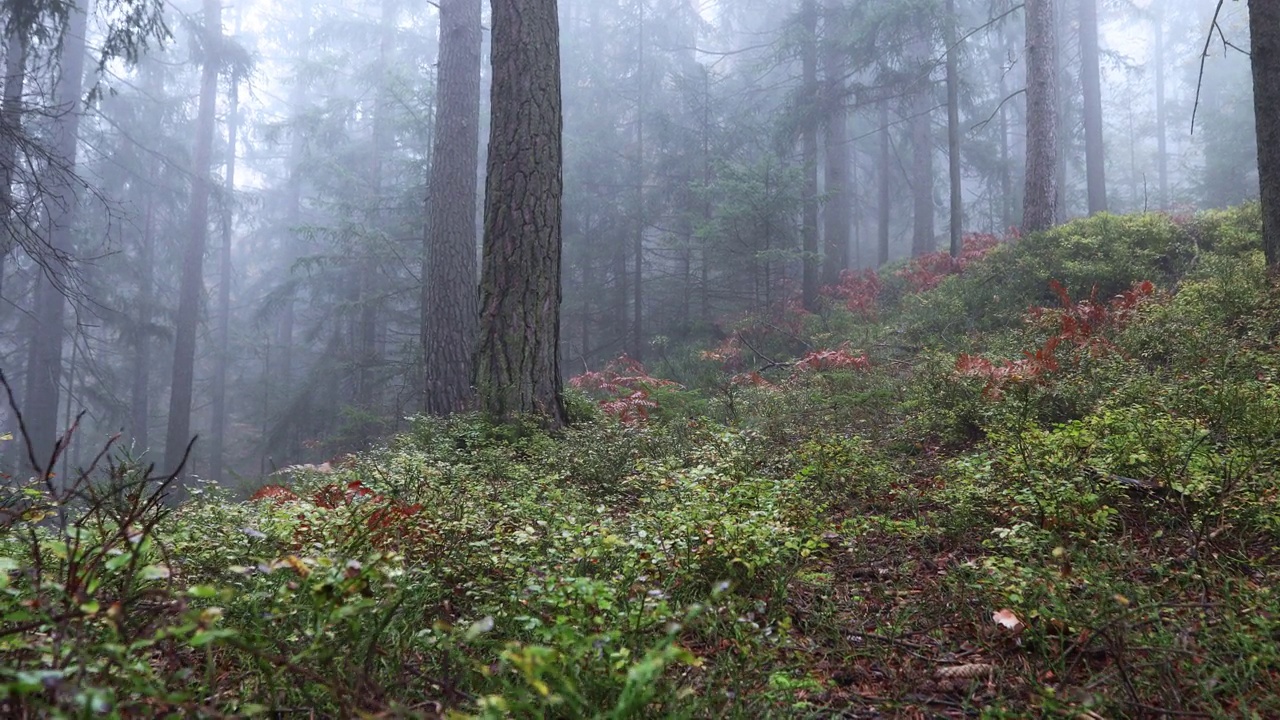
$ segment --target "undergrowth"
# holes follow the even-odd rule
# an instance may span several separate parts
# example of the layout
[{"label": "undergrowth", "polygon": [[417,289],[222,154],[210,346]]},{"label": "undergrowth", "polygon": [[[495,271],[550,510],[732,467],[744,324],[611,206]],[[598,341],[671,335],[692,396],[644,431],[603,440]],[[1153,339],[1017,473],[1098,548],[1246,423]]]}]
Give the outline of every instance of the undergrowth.
[{"label": "undergrowth", "polygon": [[10,482],[0,502],[0,710],[6,717],[242,717],[306,713],[334,717],[816,717],[1280,717],[1280,481],[1280,295],[1262,267],[1256,206],[1186,218],[1099,216],[1028,238],[971,236],[961,259],[931,255],[881,273],[847,274],[812,315],[791,304],[737,323],[725,342],[701,350],[688,377],[662,379],[628,358],[574,379],[568,403],[576,424],[554,437],[530,425],[498,428],[475,416],[426,420],[378,450],[274,475],[247,501],[201,483],[181,505],[168,501],[174,482],[111,450],[79,474]]}]

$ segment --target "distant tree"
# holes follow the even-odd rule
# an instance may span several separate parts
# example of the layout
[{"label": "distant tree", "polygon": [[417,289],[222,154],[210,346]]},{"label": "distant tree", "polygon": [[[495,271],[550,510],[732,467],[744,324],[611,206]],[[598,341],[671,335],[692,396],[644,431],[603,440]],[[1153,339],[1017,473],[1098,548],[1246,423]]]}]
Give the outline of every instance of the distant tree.
[{"label": "distant tree", "polygon": [[818,224],[819,207],[818,188],[818,129],[817,125],[818,69],[817,33],[818,15],[816,0],[802,0],[800,13],[804,36],[802,42],[802,109],[803,116],[802,139],[802,160],[804,176],[804,189],[802,243],[802,249],[804,254],[802,274],[802,301],[805,308],[813,312],[817,307],[819,285]]},{"label": "distant tree", "polygon": [[[81,113],[80,109],[85,65],[88,7],[71,8],[60,55],[61,59],[54,100],[58,115],[55,121],[51,156],[61,165],[63,172],[53,172],[47,185],[48,247],[54,254],[68,258],[73,249],[73,230],[77,215],[78,201],[71,177],[75,167]],[[34,331],[29,348],[24,405],[27,434],[40,462],[51,456],[57,434],[57,419],[62,373],[67,272],[64,262],[52,262],[36,280],[34,303]]]},{"label": "distant tree", "polygon": [[1280,4],[1272,0],[1250,0],[1248,4],[1251,42],[1251,59],[1255,109],[1260,190],[1263,220],[1263,243],[1267,264],[1273,270],[1280,270]]},{"label": "distant tree", "polygon": [[1099,60],[1098,13],[1097,0],[1080,0],[1079,10],[1080,14],[1079,23],[1081,62],[1081,82],[1083,91],[1086,171],[1088,211],[1090,215],[1107,211],[1107,200],[1105,178],[1105,153],[1103,139],[1103,118]]},{"label": "distant tree", "polygon": [[823,281],[827,284],[837,283],[841,272],[848,267],[850,238],[850,208],[852,204],[851,150],[848,131],[847,74],[848,65],[846,51],[841,42],[844,29],[844,6],[839,0],[827,0],[824,4],[823,59],[824,89],[823,95],[825,156],[823,222],[824,248]]},{"label": "distant tree", "polygon": [[1028,233],[1044,230],[1054,225],[1057,207],[1057,188],[1056,169],[1058,153],[1056,45],[1054,0],[1027,0],[1024,6],[1026,33],[1026,158],[1023,230]]},{"label": "distant tree", "polygon": [[476,359],[476,381],[481,408],[494,418],[509,419],[521,414],[537,413],[549,427],[561,427],[566,421],[558,356],[561,292],[562,117],[557,0],[494,0],[492,7],[492,69],[491,116],[480,307],[480,337]]},{"label": "distant tree", "polygon": [[202,40],[203,60],[194,151],[191,169],[191,193],[188,208],[188,230],[184,249],[175,332],[174,357],[164,460],[164,468],[171,470],[177,468],[191,439],[191,421],[197,333],[205,294],[203,266],[208,233],[209,197],[212,183],[210,173],[213,136],[215,127],[220,47],[222,41],[220,0],[204,0]]},{"label": "distant tree", "polygon": [[440,58],[438,66],[438,93],[428,200],[428,220],[424,254],[422,318],[425,371],[425,409],[431,414],[446,414],[463,409],[471,399],[471,367],[478,317],[477,300],[476,219],[481,59],[481,0],[440,0]]}]

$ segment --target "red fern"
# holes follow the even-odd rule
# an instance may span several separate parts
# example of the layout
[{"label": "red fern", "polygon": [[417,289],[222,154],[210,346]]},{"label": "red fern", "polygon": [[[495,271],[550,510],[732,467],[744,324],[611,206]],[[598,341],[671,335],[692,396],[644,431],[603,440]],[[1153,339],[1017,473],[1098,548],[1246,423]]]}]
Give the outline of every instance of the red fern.
[{"label": "red fern", "polygon": [[594,396],[605,413],[617,417],[625,424],[639,423],[648,419],[650,411],[657,409],[659,404],[650,396],[655,388],[680,388],[679,383],[651,376],[641,363],[624,355],[606,365],[603,370],[587,372],[569,379],[570,385],[583,390]]}]

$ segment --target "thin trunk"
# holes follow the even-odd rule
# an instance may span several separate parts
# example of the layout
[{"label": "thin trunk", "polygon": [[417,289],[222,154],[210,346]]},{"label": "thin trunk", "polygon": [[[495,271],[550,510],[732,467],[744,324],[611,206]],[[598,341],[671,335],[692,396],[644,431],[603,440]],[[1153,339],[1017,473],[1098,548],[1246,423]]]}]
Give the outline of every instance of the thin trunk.
[{"label": "thin trunk", "polygon": [[890,218],[891,214],[890,169],[891,165],[890,144],[889,105],[887,99],[880,104],[880,153],[877,177],[879,188],[878,219],[878,267],[889,263],[890,249]]},{"label": "thin trunk", "polygon": [[948,120],[948,148],[950,199],[949,216],[950,254],[954,257],[958,257],[962,251],[963,210],[960,144],[959,108],[958,47],[956,27],[958,20],[956,16],[955,0],[946,0],[946,73]]},{"label": "thin trunk", "polygon": [[558,354],[560,331],[563,166],[559,34],[555,0],[494,0],[492,4],[492,67],[491,114],[482,281],[480,288],[480,336],[476,361],[476,383],[482,407],[491,417],[509,420],[524,414],[538,414],[549,427],[562,427],[566,422]]},{"label": "thin trunk", "polygon": [[1066,93],[1063,88],[1070,87],[1071,79],[1066,70],[1062,55],[1068,33],[1066,13],[1058,9],[1065,5],[1065,0],[1049,0],[1055,4],[1055,11],[1053,51],[1053,64],[1055,68],[1055,106],[1057,115],[1058,141],[1059,149],[1056,156],[1055,175],[1055,224],[1063,224],[1066,220],[1069,207],[1067,194],[1068,190],[1068,161],[1074,149],[1072,106]]},{"label": "thin trunk", "polygon": [[[1006,231],[1014,225],[1014,217],[1015,199],[1013,195],[1013,188],[1009,131],[1008,111],[1003,103],[999,111],[1001,164],[1000,170],[1001,206],[1001,230]],[[1002,74],[1000,89],[1000,97],[1004,99],[1008,95],[1005,81]]]},{"label": "thin trunk", "polygon": [[[9,34],[6,49],[3,100],[0,104],[0,217],[7,225],[11,222],[13,173],[16,161],[17,141],[21,131],[22,96],[24,87],[27,46],[27,33],[20,27]],[[0,239],[0,298],[2,298],[6,259],[12,250],[12,239],[7,232]],[[5,305],[0,302],[0,317],[3,317]]]},{"label": "thin trunk", "polygon": [[[149,449],[150,396],[152,351],[152,331],[154,296],[154,218],[155,210],[154,191],[148,187],[138,252],[140,271],[137,328],[134,346],[130,411],[130,425],[135,448],[142,453]],[[149,176],[156,176],[153,170]],[[150,167],[154,168],[154,163],[149,163]]]},{"label": "thin trunk", "polygon": [[221,0],[203,0],[205,47],[213,50],[206,56],[202,72],[192,170],[192,188],[188,211],[188,235],[184,253],[175,331],[174,354],[164,469],[176,471],[191,437],[191,416],[194,380],[196,338],[205,291],[203,272],[203,263],[208,231],[208,202],[211,184],[210,171],[212,143],[216,120],[217,87],[221,38]]},{"label": "thin trunk", "polygon": [[[28,358],[26,391],[23,408],[29,439],[36,452],[36,460],[43,464],[50,458],[56,440],[64,338],[64,319],[66,300],[63,294],[67,277],[66,267],[56,258],[52,258],[36,280],[33,317],[35,322]],[[82,86],[86,50],[87,2],[85,7],[71,9],[61,54],[60,72],[55,91],[55,103],[60,114],[54,124],[53,153],[65,167],[50,180],[46,203],[49,231],[47,240],[53,253],[70,254],[73,250],[73,229],[77,215],[77,197],[69,174],[75,172]]]},{"label": "thin trunk", "polygon": [[1271,271],[1280,273],[1280,4],[1272,0],[1249,0],[1249,19],[1251,39],[1251,61],[1253,81],[1263,233],[1263,244],[1266,262]]},{"label": "thin trunk", "polygon": [[645,30],[646,16],[645,0],[639,0],[639,21],[638,66],[637,73],[638,89],[636,119],[636,129],[635,188],[636,216],[632,239],[633,247],[634,276],[632,281],[633,305],[631,356],[638,361],[643,359],[644,347],[643,320],[643,271],[644,237],[646,221],[644,183],[645,175],[645,144],[644,121],[646,111],[646,34]]},{"label": "thin trunk", "polygon": [[1165,69],[1164,20],[1163,3],[1153,3],[1155,15],[1154,21],[1155,35],[1154,44],[1156,125],[1158,190],[1157,205],[1160,210],[1166,209],[1169,203],[1168,184],[1167,125],[1165,101]]},{"label": "thin trunk", "polygon": [[1053,0],[1027,0],[1024,11],[1026,19],[1026,59],[1027,149],[1023,220],[1023,231],[1030,233],[1048,229],[1055,223],[1057,210],[1057,187],[1056,168],[1058,156],[1057,119],[1057,70],[1055,62],[1055,17]]},{"label": "thin trunk", "polygon": [[824,253],[823,282],[829,284],[838,283],[841,272],[848,267],[850,235],[850,143],[848,135],[848,115],[845,94],[846,56],[835,34],[839,26],[836,16],[839,10],[839,0],[826,0],[824,25],[825,41],[823,64],[827,93],[825,104],[827,111],[824,128],[825,157],[824,192],[826,198],[823,208]]},{"label": "thin trunk", "polygon": [[1080,24],[1081,68],[1084,110],[1085,145],[1088,210],[1090,215],[1107,211],[1107,200],[1105,182],[1105,155],[1103,137],[1102,98],[1101,94],[1097,8],[1097,0],[1079,0]]},{"label": "thin trunk", "polygon": [[230,302],[232,277],[232,245],[234,213],[235,178],[238,123],[238,78],[233,76],[229,93],[229,106],[227,122],[227,152],[225,182],[225,196],[222,221],[219,272],[218,317],[216,362],[213,381],[211,457],[211,476],[214,481],[221,482],[224,474],[224,459],[227,418],[226,401],[226,384],[229,361]]},{"label": "thin trunk", "polygon": [[427,234],[424,254],[422,310],[425,372],[426,412],[441,415],[462,410],[471,402],[472,353],[476,342],[478,314],[477,297],[476,220],[482,30],[481,0],[442,0],[440,8],[440,50],[435,132],[429,190]]},{"label": "thin trunk", "polygon": [[[288,196],[286,214],[287,226],[284,255],[288,272],[292,274],[294,261],[298,258],[297,238],[288,234],[300,226],[302,221],[302,189],[303,179],[302,166],[306,145],[305,136],[300,124],[305,113],[308,87],[306,65],[309,59],[312,5],[311,0],[304,0],[301,9],[300,69],[295,78],[290,97],[290,112],[293,125],[290,138]],[[285,397],[291,392],[293,375],[293,340],[296,317],[295,312],[296,297],[291,293],[285,298],[277,330],[276,343],[282,347],[277,375]]]},{"label": "thin trunk", "polygon": [[803,253],[802,302],[804,308],[810,311],[817,310],[819,284],[818,225],[819,210],[817,117],[819,100],[818,79],[817,27],[818,19],[816,0],[804,0],[801,9],[801,18],[805,34],[802,51],[803,95],[799,112],[803,113],[802,143],[803,205],[802,249]]}]

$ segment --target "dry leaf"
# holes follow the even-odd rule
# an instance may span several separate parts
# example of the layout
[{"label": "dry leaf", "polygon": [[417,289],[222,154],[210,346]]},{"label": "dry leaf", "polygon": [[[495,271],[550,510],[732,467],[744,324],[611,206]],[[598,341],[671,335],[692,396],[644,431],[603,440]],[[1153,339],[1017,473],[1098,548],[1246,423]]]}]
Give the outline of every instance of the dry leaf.
[{"label": "dry leaf", "polygon": [[1008,609],[1002,609],[992,614],[992,620],[1008,630],[1015,633],[1021,632],[1025,627],[1023,621],[1012,611]]}]

